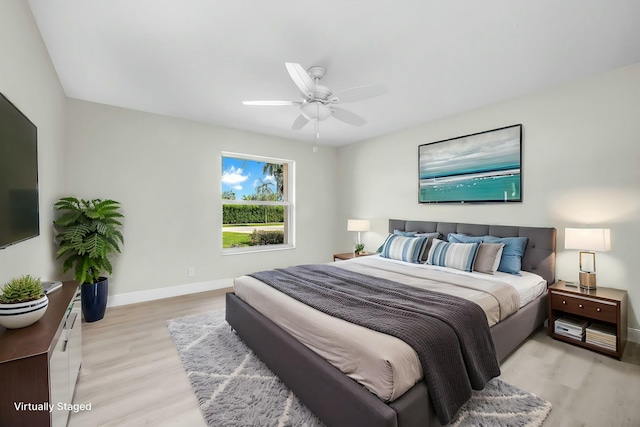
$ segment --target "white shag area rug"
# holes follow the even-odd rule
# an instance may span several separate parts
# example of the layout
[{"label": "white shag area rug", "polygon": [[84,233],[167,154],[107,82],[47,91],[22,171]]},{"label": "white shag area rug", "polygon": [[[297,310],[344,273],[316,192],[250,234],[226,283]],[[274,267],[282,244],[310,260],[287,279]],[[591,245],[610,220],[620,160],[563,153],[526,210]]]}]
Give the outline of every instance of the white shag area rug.
[{"label": "white shag area rug", "polygon": [[[168,327],[198,401],[203,416],[209,426],[304,427],[324,426],[297,398],[255,355],[232,330],[225,320],[223,311],[215,311],[198,315],[175,319],[168,322]],[[473,391],[473,396],[460,410],[449,426],[540,427],[551,409],[551,404],[543,399],[496,378],[489,382],[483,391]]]}]

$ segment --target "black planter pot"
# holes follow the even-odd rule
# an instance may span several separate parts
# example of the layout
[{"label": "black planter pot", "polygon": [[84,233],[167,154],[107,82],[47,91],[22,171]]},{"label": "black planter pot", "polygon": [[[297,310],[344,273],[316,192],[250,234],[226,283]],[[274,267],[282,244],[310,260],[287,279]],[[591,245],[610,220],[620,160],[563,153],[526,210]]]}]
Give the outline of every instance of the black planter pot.
[{"label": "black planter pot", "polygon": [[107,303],[108,291],[108,278],[100,277],[98,282],[90,284],[81,284],[81,302],[83,315],[86,322],[94,322],[103,318],[105,313]]}]

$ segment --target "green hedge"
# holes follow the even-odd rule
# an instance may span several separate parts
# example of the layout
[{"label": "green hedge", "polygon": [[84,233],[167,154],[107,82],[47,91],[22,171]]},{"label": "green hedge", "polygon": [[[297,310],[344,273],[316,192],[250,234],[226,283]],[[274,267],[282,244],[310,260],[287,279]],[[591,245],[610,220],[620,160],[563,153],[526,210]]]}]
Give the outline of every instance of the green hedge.
[{"label": "green hedge", "polygon": [[280,230],[255,230],[251,236],[251,245],[260,245],[283,244],[284,242],[284,232]]},{"label": "green hedge", "polygon": [[223,205],[223,224],[250,224],[270,222],[284,222],[284,206],[248,205]]}]

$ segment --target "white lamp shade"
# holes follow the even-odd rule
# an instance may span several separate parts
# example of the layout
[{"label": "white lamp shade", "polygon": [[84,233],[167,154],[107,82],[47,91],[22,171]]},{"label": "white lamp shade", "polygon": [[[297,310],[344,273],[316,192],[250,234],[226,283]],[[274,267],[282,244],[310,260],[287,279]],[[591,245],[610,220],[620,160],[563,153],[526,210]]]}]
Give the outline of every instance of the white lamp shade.
[{"label": "white lamp shade", "polygon": [[572,249],[594,251],[609,251],[611,247],[610,238],[610,230],[602,228],[565,228],[565,249]]},{"label": "white lamp shade", "polygon": [[348,219],[347,230],[348,231],[359,231],[357,232],[365,231],[369,231],[370,229],[370,221],[368,220],[356,219]]}]

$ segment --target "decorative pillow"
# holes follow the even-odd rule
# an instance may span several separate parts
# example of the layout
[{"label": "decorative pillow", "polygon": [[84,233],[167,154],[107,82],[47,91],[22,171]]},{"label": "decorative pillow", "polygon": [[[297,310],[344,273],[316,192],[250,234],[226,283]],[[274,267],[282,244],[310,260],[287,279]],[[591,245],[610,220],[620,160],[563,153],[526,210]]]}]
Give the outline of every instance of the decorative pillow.
[{"label": "decorative pillow", "polygon": [[393,234],[388,237],[383,246],[380,256],[387,258],[405,261],[415,263],[419,262],[427,242],[427,237],[407,237]]},{"label": "decorative pillow", "polygon": [[488,274],[494,274],[499,266],[504,247],[504,243],[480,243],[473,266],[473,271]]},{"label": "decorative pillow", "polygon": [[469,243],[482,242],[484,237],[485,236],[472,236],[464,234],[454,233],[449,233],[447,238],[449,242],[454,243]]},{"label": "decorative pillow", "polygon": [[419,232],[415,233],[416,238],[417,237],[425,237],[429,238],[431,237],[436,238],[440,238],[441,236],[442,235],[438,232],[426,232],[424,233]]},{"label": "decorative pillow", "polygon": [[389,234],[385,239],[382,244],[381,244],[377,250],[377,253],[381,253],[383,250],[384,246],[389,238],[390,237],[394,234]]},{"label": "decorative pillow", "polygon": [[427,260],[427,264],[453,268],[464,271],[471,271],[480,242],[470,243],[451,243],[443,241],[439,239],[434,239]]},{"label": "decorative pillow", "polygon": [[[395,229],[393,233],[393,235],[398,235],[406,237],[415,237],[417,234],[417,232],[408,232]],[[381,253],[383,249],[386,239],[385,240],[385,241],[377,250],[378,253]],[[391,234],[390,233],[387,237],[388,240],[388,238]]]},{"label": "decorative pillow", "polygon": [[504,245],[502,256],[497,270],[507,273],[516,275],[520,275],[521,265],[521,259],[524,253],[528,241],[528,237],[510,237],[500,238],[492,236],[485,236],[482,242],[489,243],[503,243]]},{"label": "decorative pillow", "polygon": [[424,249],[423,254],[420,260],[421,263],[425,263],[427,260],[428,256],[433,240],[433,239],[442,237],[440,236],[442,235],[438,232],[432,232],[428,233],[416,233],[416,237],[425,237],[427,238],[427,242]]},{"label": "decorative pillow", "polygon": [[407,237],[415,237],[417,232],[409,231],[411,232],[403,231],[395,229],[393,233],[393,234],[402,236]]}]

